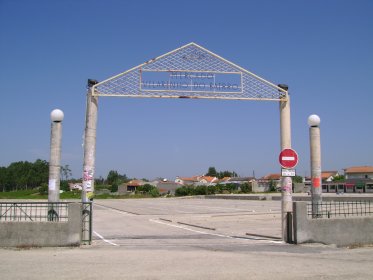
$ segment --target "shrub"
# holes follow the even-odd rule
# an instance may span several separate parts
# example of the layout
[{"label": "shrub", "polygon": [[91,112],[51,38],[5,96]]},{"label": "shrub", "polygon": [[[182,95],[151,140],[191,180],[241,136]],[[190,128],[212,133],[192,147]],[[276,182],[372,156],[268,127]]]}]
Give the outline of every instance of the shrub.
[{"label": "shrub", "polygon": [[193,192],[193,188],[191,187],[183,186],[181,187],[176,189],[175,194],[175,196],[187,196],[192,194]]},{"label": "shrub", "polygon": [[39,186],[38,190],[39,194],[43,195],[47,195],[48,193],[48,184],[44,183],[42,183],[41,186]]},{"label": "shrub", "polygon": [[243,183],[240,187],[242,193],[251,193],[252,191],[252,184],[247,183]]},{"label": "shrub", "polygon": [[155,187],[153,187],[149,192],[149,194],[153,197],[159,197],[160,195],[159,190]]},{"label": "shrub", "polygon": [[197,195],[206,195],[207,193],[207,186],[200,185],[202,186],[196,186],[194,189],[194,194]]},{"label": "shrub", "polygon": [[60,182],[60,190],[64,190],[62,191],[66,192],[70,191],[69,185],[67,181],[65,180],[64,180]]},{"label": "shrub", "polygon": [[113,183],[110,189],[111,192],[113,193],[118,191],[118,184],[114,183],[114,185]]}]

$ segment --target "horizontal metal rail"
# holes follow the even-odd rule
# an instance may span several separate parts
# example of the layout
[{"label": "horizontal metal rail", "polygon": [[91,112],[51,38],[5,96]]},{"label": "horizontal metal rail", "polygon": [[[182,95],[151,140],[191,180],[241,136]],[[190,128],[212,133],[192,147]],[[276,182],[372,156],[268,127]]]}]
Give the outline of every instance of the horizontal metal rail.
[{"label": "horizontal metal rail", "polygon": [[350,202],[342,201],[330,201],[332,202],[312,203],[307,204],[307,216],[314,218],[343,218],[354,217],[373,216],[373,201],[348,201]]},{"label": "horizontal metal rail", "polygon": [[45,221],[62,222],[68,222],[68,202],[62,202],[52,203],[46,202],[0,202],[0,222],[41,222]]}]

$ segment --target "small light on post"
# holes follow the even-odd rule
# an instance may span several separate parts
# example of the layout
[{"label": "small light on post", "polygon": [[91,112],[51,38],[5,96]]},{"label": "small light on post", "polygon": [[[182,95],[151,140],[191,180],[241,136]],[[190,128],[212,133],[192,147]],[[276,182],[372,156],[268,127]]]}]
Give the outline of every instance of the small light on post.
[{"label": "small light on post", "polygon": [[59,109],[54,109],[51,113],[51,120],[54,122],[62,122],[62,121],[64,117],[64,112]]},{"label": "small light on post", "polygon": [[320,122],[320,117],[318,115],[312,114],[314,115],[310,115],[308,118],[308,125],[311,127],[315,127],[319,126],[319,125],[321,121]]}]

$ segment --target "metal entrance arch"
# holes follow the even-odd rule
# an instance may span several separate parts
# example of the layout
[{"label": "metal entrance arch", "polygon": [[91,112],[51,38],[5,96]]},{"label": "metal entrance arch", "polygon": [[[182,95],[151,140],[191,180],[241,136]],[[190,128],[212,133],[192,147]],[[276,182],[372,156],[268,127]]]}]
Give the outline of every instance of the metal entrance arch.
[{"label": "metal entrance arch", "polygon": [[[96,147],[96,133],[98,102],[98,97],[103,96],[149,98],[179,98],[245,100],[270,101],[280,102],[280,130],[281,150],[291,148],[290,99],[286,86],[278,86],[230,62],[208,50],[194,43],[190,43],[175,50],[153,59],[122,73],[101,82],[89,80],[89,89],[87,95],[86,121],[84,139],[83,187],[82,200],[86,202],[94,188],[95,153]],[[287,242],[287,213],[292,212],[292,182],[291,177],[283,177],[281,182],[282,190],[282,231],[283,239]]]}]

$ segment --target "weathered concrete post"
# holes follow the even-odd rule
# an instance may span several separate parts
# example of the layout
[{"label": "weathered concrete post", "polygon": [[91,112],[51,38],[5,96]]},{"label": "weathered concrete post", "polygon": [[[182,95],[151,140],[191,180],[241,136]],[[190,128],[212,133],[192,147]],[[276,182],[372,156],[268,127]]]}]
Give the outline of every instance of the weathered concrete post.
[{"label": "weathered concrete post", "polygon": [[315,115],[310,115],[308,119],[310,140],[310,154],[311,176],[311,185],[312,207],[312,216],[318,216],[319,212],[320,203],[322,202],[322,190],[321,167],[321,154],[320,131],[320,127],[319,129],[320,120],[319,116]]},{"label": "weathered concrete post", "polygon": [[[288,219],[287,221],[288,213],[292,212],[292,177],[281,177],[282,201],[281,199],[282,211],[282,237],[285,242],[289,242],[288,237]],[[285,149],[291,149],[291,130],[290,107],[290,97],[288,93],[286,93],[286,98],[284,101],[280,101],[280,127],[281,147],[281,151]],[[279,87],[287,91],[289,86],[280,84]]]},{"label": "weathered concrete post", "polygon": [[86,115],[86,119],[84,139],[84,152],[83,175],[82,198],[82,202],[86,202],[93,196],[94,188],[94,179],[95,163],[96,141],[97,116],[98,108],[98,97],[93,95],[93,85],[97,84],[98,82],[94,80],[88,80],[88,85],[89,89],[87,95]]},{"label": "weathered concrete post", "polygon": [[61,150],[62,128],[62,121],[64,117],[64,113],[58,109],[56,109],[51,112],[51,119],[52,121],[51,126],[50,149],[49,173],[48,194],[48,202],[59,202],[60,194],[60,170]]}]

